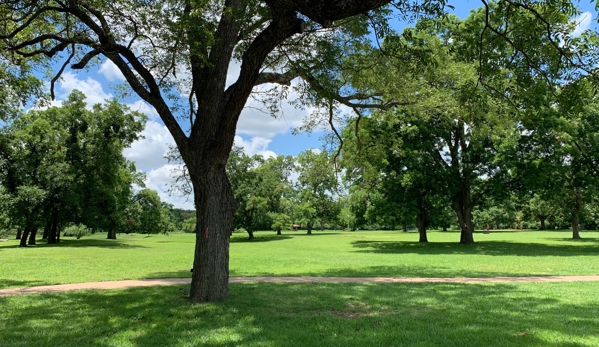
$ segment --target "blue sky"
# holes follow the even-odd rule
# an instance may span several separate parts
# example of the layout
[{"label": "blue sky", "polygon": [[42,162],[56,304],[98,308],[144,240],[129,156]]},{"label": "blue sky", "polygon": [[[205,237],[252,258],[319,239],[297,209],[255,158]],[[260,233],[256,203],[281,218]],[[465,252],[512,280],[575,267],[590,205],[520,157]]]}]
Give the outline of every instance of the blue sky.
[{"label": "blue sky", "polygon": [[[309,134],[291,135],[292,129],[301,125],[303,119],[309,114],[309,110],[300,110],[284,102],[281,105],[282,111],[276,119],[265,113],[259,111],[260,104],[250,99],[240,118],[237,129],[236,144],[243,147],[248,155],[258,154],[266,156],[282,155],[295,155],[304,150],[321,147],[320,138],[325,132],[319,131]],[[123,153],[129,159],[135,161],[138,169],[147,174],[146,186],[159,192],[162,199],[181,208],[193,209],[192,203],[185,198],[168,195],[167,190],[171,181],[170,172],[174,167],[163,158],[173,140],[154,110],[138,98],[132,97],[126,101],[131,109],[145,113],[149,119],[143,134],[145,139],[136,142]],[[114,96],[114,89],[125,80],[113,64],[105,61],[89,71],[66,71],[56,88],[57,96],[56,104],[60,104],[73,89],[78,89],[87,95],[88,104],[100,103]],[[594,5],[587,0],[579,4],[583,11],[588,11],[580,18],[581,28],[595,27],[596,23]],[[480,0],[449,1],[455,8],[454,13],[462,18],[467,17],[471,9],[481,6]],[[235,80],[239,70],[239,64],[234,62],[230,65],[229,83]],[[406,23],[398,23],[397,27],[401,28]],[[290,99],[295,97],[291,92]]]}]

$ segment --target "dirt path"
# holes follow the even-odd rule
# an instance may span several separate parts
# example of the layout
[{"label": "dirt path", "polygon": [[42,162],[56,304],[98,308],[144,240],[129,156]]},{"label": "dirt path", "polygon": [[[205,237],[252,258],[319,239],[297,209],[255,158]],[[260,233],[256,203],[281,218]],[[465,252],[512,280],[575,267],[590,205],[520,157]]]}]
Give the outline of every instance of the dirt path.
[{"label": "dirt path", "polygon": [[[459,277],[453,278],[395,278],[373,277],[231,277],[229,283],[258,282],[314,283],[316,282],[323,283],[489,283],[512,282],[563,282],[586,281],[599,281],[599,276],[532,276],[530,277],[498,277],[476,278]],[[165,279],[152,279],[94,282],[42,286],[7,289],[0,290],[0,296],[47,293],[52,293],[76,290],[105,289],[153,286],[165,285],[190,284],[191,278],[167,278]]]}]

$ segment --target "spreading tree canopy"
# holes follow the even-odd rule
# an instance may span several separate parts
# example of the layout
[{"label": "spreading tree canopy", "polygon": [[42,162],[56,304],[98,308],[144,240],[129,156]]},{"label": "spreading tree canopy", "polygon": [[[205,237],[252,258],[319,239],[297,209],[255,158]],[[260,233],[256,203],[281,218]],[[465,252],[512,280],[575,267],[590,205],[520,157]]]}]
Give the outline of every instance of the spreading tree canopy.
[{"label": "spreading tree canopy", "polygon": [[[138,1],[134,0],[101,1],[97,0],[6,0],[0,6],[0,56],[9,64],[24,67],[60,61],[53,83],[66,68],[83,69],[101,58],[111,60],[122,73],[132,90],[154,107],[171,134],[188,169],[194,192],[197,220],[194,266],[190,296],[193,302],[221,300],[228,298],[228,274],[229,239],[234,212],[238,208],[225,172],[225,166],[233,143],[237,121],[244,106],[254,87],[268,83],[289,84],[292,78],[300,76],[315,90],[314,100],[325,99],[324,105],[339,102],[355,107],[381,104],[376,95],[359,92],[326,81],[336,73],[325,73],[345,42],[364,43],[369,41],[367,23],[373,23],[378,37],[389,31],[387,20],[396,17],[408,19],[424,15],[439,16],[445,9],[446,0],[159,0]],[[472,33],[516,47],[515,60],[531,66],[546,53],[531,41],[524,41],[508,26],[510,16],[519,11],[528,11],[530,18],[521,29],[540,28],[550,35],[560,29],[544,19],[558,13],[575,14],[576,10],[567,0],[501,0],[499,10],[483,1],[488,10],[486,34]],[[555,42],[543,48],[571,60],[568,45]],[[239,76],[231,85],[227,85],[228,68],[233,59],[241,64]],[[552,12],[537,11],[537,4],[545,4]],[[472,59],[489,60],[482,54]],[[538,29],[526,33],[539,33]]]}]

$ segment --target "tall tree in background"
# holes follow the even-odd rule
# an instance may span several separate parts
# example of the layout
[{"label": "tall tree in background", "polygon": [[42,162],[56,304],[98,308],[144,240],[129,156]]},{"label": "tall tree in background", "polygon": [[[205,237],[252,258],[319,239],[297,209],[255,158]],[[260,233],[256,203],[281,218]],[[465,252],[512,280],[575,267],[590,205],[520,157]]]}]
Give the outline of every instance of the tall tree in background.
[{"label": "tall tree in background", "polygon": [[1,162],[0,179],[15,225],[23,227],[26,231],[21,240],[23,246],[28,233],[35,240],[35,230],[46,227],[48,243],[57,243],[60,226],[67,222],[84,223],[90,227],[111,231],[109,238],[113,236],[120,219],[120,215],[131,195],[131,185],[137,176],[134,165],[122,156],[123,149],[136,140],[143,127],[145,116],[137,113],[130,113],[126,108],[114,101],[104,106],[96,105],[90,110],[86,109],[85,97],[80,91],[73,91],[62,107],[51,107],[45,110],[32,110],[16,118],[3,130],[0,149]]},{"label": "tall tree in background", "polygon": [[310,149],[299,154],[297,158],[296,170],[299,175],[296,185],[296,197],[297,201],[295,205],[297,222],[304,224],[307,230],[307,234],[311,234],[314,226],[315,222],[319,222],[322,230],[324,229],[324,223],[336,218],[339,212],[336,208],[335,200],[338,193],[338,181],[331,163],[332,159],[327,152],[320,152]]},{"label": "tall tree in background", "polygon": [[[228,275],[229,237],[237,204],[226,176],[225,167],[233,142],[238,118],[253,88],[266,83],[288,84],[293,77],[311,72],[301,61],[325,61],[322,51],[330,52],[327,42],[341,42],[358,34],[367,41],[366,16],[325,31],[339,21],[391,4],[395,11],[373,13],[367,18],[376,24],[379,35],[389,28],[384,21],[396,13],[404,19],[424,14],[441,14],[447,1],[365,0],[326,1],[320,0],[275,0],[253,1],[232,0],[184,1],[116,1],[110,2],[75,0],[22,0],[3,2],[0,6],[0,47],[13,64],[19,64],[29,58],[36,58],[35,64],[47,57],[63,57],[65,67],[84,68],[99,55],[111,60],[120,70],[133,90],[143,99],[154,107],[171,133],[187,167],[194,191],[197,222],[196,246],[190,298],[195,302],[220,300],[228,297]],[[514,11],[495,11],[487,5],[494,15],[488,29],[497,29],[499,36],[491,38],[509,44],[520,43],[518,33],[502,28]],[[556,12],[564,11],[572,16],[576,10],[567,0],[512,1],[502,0],[501,4],[512,6],[517,11],[534,11],[537,3],[547,3]],[[321,91],[323,86],[332,92],[319,94],[329,101],[336,100],[356,105],[352,100],[361,99],[370,103],[376,100],[363,94],[344,93],[331,84],[316,83]],[[524,32],[539,33],[528,29],[536,25],[548,33],[555,32],[551,22],[543,21],[544,12],[522,24]],[[169,96],[175,97],[181,92],[188,103],[186,121],[179,123],[175,115],[184,103],[169,103]],[[240,74],[236,81],[228,87],[226,81],[230,62],[234,57],[241,62]],[[521,53],[532,49],[540,55],[528,55],[531,64],[544,53],[533,41],[523,41]],[[556,43],[553,48],[566,56],[568,47]],[[486,56],[480,56],[480,62],[490,61]],[[316,81],[310,76],[302,76],[309,81]]]}]

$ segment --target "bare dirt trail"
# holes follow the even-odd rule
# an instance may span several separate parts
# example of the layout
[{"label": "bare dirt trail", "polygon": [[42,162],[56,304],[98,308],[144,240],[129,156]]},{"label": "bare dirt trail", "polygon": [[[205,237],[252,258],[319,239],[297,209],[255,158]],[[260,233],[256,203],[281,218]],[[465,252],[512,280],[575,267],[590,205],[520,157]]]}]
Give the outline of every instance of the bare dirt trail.
[{"label": "bare dirt trail", "polygon": [[[518,277],[496,277],[474,278],[465,277],[447,278],[398,278],[376,277],[280,277],[231,277],[229,283],[257,282],[302,283],[489,283],[522,282],[564,282],[587,281],[599,281],[599,276],[540,276]],[[50,293],[79,290],[106,289],[141,287],[165,285],[181,285],[190,284],[191,278],[166,278],[164,279],[152,279],[130,280],[95,282],[80,283],[53,285],[6,289],[0,290],[0,297],[5,296],[31,294]]]}]

